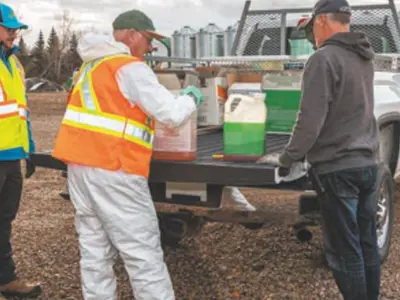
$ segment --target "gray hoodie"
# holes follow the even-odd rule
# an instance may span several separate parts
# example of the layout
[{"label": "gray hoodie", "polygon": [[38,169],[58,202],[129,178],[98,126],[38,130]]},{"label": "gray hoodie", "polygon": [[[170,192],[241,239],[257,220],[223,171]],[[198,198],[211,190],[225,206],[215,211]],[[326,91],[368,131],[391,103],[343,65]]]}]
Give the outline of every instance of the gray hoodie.
[{"label": "gray hoodie", "polygon": [[290,141],[280,159],[283,165],[288,166],[295,161],[306,157],[309,163],[314,166],[319,173],[326,173],[339,170],[373,165],[377,159],[378,147],[378,131],[377,124],[374,114],[374,105],[373,86],[374,72],[373,63],[374,53],[368,40],[364,34],[359,32],[345,32],[336,34],[327,40],[307,61],[303,76],[302,88],[303,92],[296,124]]}]

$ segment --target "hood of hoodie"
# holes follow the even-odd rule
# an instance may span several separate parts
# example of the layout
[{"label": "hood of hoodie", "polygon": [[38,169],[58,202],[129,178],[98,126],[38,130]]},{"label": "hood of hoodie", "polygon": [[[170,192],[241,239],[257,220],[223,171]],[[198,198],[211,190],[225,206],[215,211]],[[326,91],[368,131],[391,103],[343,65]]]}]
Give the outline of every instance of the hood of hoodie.
[{"label": "hood of hoodie", "polygon": [[98,58],[110,55],[123,54],[130,54],[130,50],[125,44],[115,41],[112,36],[96,33],[88,33],[83,35],[79,41],[77,48],[77,51],[83,62],[87,62]]},{"label": "hood of hoodie", "polygon": [[322,47],[329,45],[335,45],[346,49],[359,55],[362,59],[367,60],[372,60],[375,55],[371,45],[368,39],[364,33],[360,32],[341,32],[335,34],[324,42],[322,45]]}]

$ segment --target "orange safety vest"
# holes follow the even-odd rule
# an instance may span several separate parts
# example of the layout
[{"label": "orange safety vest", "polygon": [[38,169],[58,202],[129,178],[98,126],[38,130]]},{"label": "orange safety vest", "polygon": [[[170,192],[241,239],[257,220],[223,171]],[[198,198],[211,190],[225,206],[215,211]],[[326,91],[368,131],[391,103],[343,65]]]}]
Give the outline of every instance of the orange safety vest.
[{"label": "orange safety vest", "polygon": [[125,55],[114,55],[97,59],[84,64],[77,75],[74,86],[69,95],[69,100],[55,144],[52,156],[66,163],[72,163],[114,171],[118,170],[148,178],[152,153],[152,147],[154,136],[154,121],[137,106],[130,104],[129,100],[124,97],[119,88],[116,78],[116,73],[122,66],[139,60],[131,56]]}]

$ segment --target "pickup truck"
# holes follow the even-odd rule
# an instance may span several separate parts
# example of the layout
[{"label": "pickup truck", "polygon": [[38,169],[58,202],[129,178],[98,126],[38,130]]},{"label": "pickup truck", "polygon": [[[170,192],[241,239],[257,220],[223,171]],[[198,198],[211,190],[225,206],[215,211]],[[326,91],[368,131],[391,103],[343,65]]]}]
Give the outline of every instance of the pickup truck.
[{"label": "pickup truck", "polygon": [[[206,222],[229,222],[242,224],[250,229],[257,229],[268,221],[262,211],[245,211],[225,209],[221,204],[230,194],[226,191],[231,187],[242,187],[287,190],[297,191],[303,194],[299,198],[299,220],[292,225],[296,236],[300,241],[308,241],[313,237],[307,226],[318,226],[318,199],[304,163],[299,162],[290,170],[283,170],[277,167],[246,162],[231,162],[213,159],[213,154],[223,153],[223,129],[219,126],[210,128],[198,128],[198,158],[193,162],[180,162],[152,160],[149,185],[159,216],[162,238],[165,243],[176,244],[185,236],[198,233]],[[395,209],[395,179],[400,171],[399,157],[400,117],[400,75],[397,70],[400,30],[394,3],[389,0],[389,4],[353,7],[354,24],[369,36],[375,50],[380,55],[376,62],[375,83],[375,115],[379,123],[380,135],[380,190],[377,202],[377,230],[381,261],[385,260],[389,253]],[[232,57],[222,57],[206,59],[191,59],[189,64],[212,65],[230,65],[234,60],[254,67],[259,62],[278,55],[283,59],[296,60],[298,55],[308,55],[303,51],[313,51],[306,45],[305,49],[293,48],[306,41],[303,34],[296,32],[296,22],[292,21],[311,11],[311,9],[265,10],[249,10],[250,1],[246,1],[232,50]],[[50,156],[50,151],[33,154],[33,161],[38,167],[65,170],[67,166]],[[281,152],[291,136],[286,134],[267,134],[268,143],[265,153]],[[185,61],[177,58],[166,58],[156,57],[155,60],[173,62]],[[385,67],[378,65],[382,61],[386,62]]]}]

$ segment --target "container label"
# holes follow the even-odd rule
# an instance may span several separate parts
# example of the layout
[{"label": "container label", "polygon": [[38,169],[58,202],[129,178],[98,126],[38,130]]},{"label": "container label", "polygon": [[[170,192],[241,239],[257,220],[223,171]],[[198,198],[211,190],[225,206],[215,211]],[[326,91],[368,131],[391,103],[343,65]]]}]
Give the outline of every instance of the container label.
[{"label": "container label", "polygon": [[227,91],[226,87],[224,87],[219,84],[218,83],[217,88],[218,101],[222,101],[222,102],[226,101],[228,97],[227,95]]},{"label": "container label", "polygon": [[203,95],[203,103],[199,106],[198,111],[198,124],[202,126],[207,125],[218,125],[222,124],[221,118],[221,114],[223,114],[224,104],[227,98],[227,91],[226,82],[225,78],[219,77],[206,79],[206,86],[201,88],[201,91]]},{"label": "container label", "polygon": [[175,129],[171,129],[166,127],[160,123],[156,121],[155,132],[155,136],[153,149],[154,151],[175,152],[191,152],[196,151],[197,143],[197,116],[191,116],[187,122],[183,125]]}]

